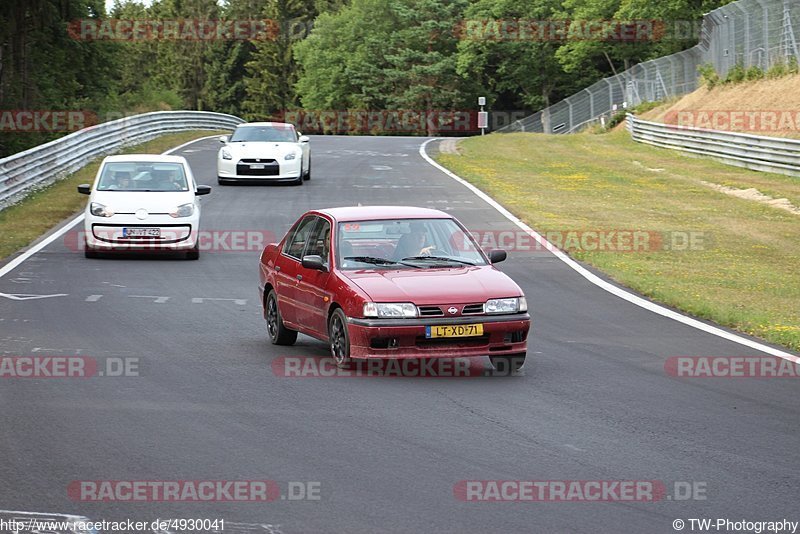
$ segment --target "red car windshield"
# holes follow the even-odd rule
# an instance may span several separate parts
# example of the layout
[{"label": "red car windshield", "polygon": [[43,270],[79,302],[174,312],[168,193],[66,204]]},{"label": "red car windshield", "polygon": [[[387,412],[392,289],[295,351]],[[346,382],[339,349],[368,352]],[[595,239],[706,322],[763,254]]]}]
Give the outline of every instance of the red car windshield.
[{"label": "red car windshield", "polygon": [[404,269],[438,267],[446,266],[451,267],[469,265],[486,265],[487,261],[470,235],[454,219],[392,219],[390,220],[379,220],[344,222],[338,224],[337,247],[337,264],[340,269],[349,270],[372,268],[400,268]]}]

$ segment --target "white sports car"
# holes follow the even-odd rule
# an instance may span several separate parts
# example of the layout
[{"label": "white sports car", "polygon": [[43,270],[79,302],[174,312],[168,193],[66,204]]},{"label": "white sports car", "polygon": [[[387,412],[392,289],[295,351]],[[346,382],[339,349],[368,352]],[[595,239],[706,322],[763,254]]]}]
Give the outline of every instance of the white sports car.
[{"label": "white sports car", "polygon": [[267,181],[290,181],[298,186],[311,177],[311,162],[309,138],[299,134],[291,124],[272,122],[241,123],[231,136],[222,136],[219,141],[225,144],[219,151],[217,161],[218,184],[223,184],[236,181],[248,182]]}]

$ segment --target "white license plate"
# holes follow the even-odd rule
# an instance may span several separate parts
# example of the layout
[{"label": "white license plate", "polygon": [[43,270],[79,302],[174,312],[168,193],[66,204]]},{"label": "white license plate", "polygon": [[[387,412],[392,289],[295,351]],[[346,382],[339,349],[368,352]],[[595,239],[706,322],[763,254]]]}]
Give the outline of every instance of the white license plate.
[{"label": "white license plate", "polygon": [[266,165],[262,164],[251,164],[250,167],[250,169],[264,169]]},{"label": "white license plate", "polygon": [[160,228],[123,228],[122,235],[124,237],[160,237]]}]

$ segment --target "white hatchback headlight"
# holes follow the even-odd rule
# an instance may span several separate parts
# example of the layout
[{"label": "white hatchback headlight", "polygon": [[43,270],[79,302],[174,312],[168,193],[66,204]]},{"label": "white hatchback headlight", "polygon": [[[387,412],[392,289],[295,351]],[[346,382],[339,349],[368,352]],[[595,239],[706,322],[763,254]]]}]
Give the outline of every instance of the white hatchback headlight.
[{"label": "white hatchback headlight", "polygon": [[527,303],[525,297],[493,299],[488,300],[484,305],[484,312],[487,314],[503,314],[518,313],[527,311]]},{"label": "white hatchback headlight", "polygon": [[417,317],[417,309],[415,305],[411,303],[380,303],[368,302],[364,304],[364,317],[395,318],[400,318]]},{"label": "white hatchback headlight", "polygon": [[104,217],[110,217],[114,215],[114,212],[104,205],[96,202],[91,202],[90,207],[90,213],[95,216]]},{"label": "white hatchback headlight", "polygon": [[232,155],[230,151],[226,148],[222,148],[224,149],[221,149],[221,155],[222,159],[226,160],[230,160],[232,159]]},{"label": "white hatchback headlight", "polygon": [[174,218],[188,217],[192,215],[194,211],[194,203],[188,203],[183,205],[182,205],[175,208],[169,212],[169,215]]}]

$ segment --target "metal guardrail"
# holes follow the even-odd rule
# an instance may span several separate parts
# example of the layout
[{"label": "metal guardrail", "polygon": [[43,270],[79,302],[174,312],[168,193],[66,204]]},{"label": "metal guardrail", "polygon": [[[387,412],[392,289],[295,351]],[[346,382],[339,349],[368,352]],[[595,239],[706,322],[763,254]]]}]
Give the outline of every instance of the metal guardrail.
[{"label": "metal guardrail", "polygon": [[165,111],[141,114],[95,125],[0,160],[0,209],[20,200],[33,188],[50,183],[81,168],[96,158],[116,151],[123,147],[138,144],[166,133],[200,129],[211,130],[221,129],[229,130],[246,121],[234,116],[220,113],[191,111]]},{"label": "metal guardrail", "polygon": [[670,125],[642,120],[631,114],[627,114],[626,125],[634,140],[643,143],[712,157],[727,164],[760,171],[776,173],[792,176],[800,176],[800,140],[779,138]]}]

